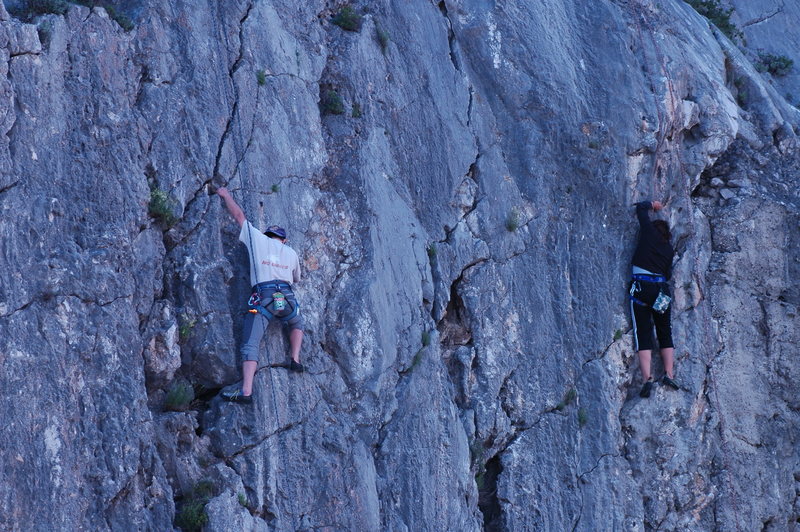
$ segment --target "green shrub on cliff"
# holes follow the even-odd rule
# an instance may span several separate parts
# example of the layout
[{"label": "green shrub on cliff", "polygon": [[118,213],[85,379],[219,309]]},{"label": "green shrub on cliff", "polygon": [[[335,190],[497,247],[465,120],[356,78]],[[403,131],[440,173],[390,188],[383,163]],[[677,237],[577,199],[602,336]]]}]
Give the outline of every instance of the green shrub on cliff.
[{"label": "green shrub on cliff", "polygon": [[205,480],[197,483],[179,506],[179,510],[176,514],[175,519],[175,525],[183,531],[188,532],[200,531],[208,522],[208,517],[204,507],[216,493],[212,482]]},{"label": "green shrub on cliff", "polygon": [[151,196],[149,204],[149,214],[154,218],[159,221],[168,229],[177,222],[177,218],[174,213],[175,201],[163,190],[154,186],[151,190]]},{"label": "green shrub on cliff", "polygon": [[362,17],[349,5],[344,7],[331,19],[332,23],[347,31],[357,32],[361,29],[362,21]]},{"label": "green shrub on cliff", "polygon": [[793,66],[793,60],[788,57],[783,55],[779,56],[774,54],[761,52],[755,64],[756,69],[760,72],[767,72],[776,77],[784,76],[790,72]]},{"label": "green shrub on cliff", "polygon": [[329,114],[340,115],[344,113],[344,103],[340,95],[336,91],[331,89],[326,91],[323,95],[320,102],[321,110],[323,114]]},{"label": "green shrub on cliff", "polygon": [[134,27],[134,23],[126,14],[121,12],[112,4],[106,1],[84,0],[29,0],[23,5],[12,7],[8,9],[10,14],[20,19],[27,21],[37,16],[48,14],[65,15],[71,5],[75,4],[84,6],[91,9],[95,7],[101,7],[105,9],[110,19],[115,21],[124,31],[131,31]]},{"label": "green shrub on cliff", "polygon": [[29,0],[26,4],[13,6],[9,6],[8,11],[11,15],[22,20],[28,21],[34,17],[40,15],[50,14],[65,15],[71,3],[64,0]]},{"label": "green shrub on cliff", "polygon": [[35,15],[44,14],[53,14],[64,15],[67,11],[69,7],[69,3],[63,0],[29,0],[28,4],[28,8],[31,13]]},{"label": "green shrub on cliff", "polygon": [[729,39],[734,40],[743,39],[743,34],[739,28],[730,20],[731,15],[734,11],[733,7],[726,9],[721,5],[719,0],[684,0],[690,5],[700,14],[704,16],[725,34]]},{"label": "green shrub on cliff", "polygon": [[74,3],[85,6],[91,9],[95,7],[101,7],[105,9],[110,19],[114,20],[124,31],[130,31],[135,27],[132,21],[128,16],[121,12],[117,11],[114,5],[106,1],[84,0],[73,0]]}]

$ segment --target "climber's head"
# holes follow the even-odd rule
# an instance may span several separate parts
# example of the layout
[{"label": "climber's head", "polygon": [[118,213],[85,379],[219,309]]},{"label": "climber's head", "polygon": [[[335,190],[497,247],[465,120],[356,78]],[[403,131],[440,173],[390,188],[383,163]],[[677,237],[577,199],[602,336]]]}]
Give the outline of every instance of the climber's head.
[{"label": "climber's head", "polygon": [[271,238],[275,238],[285,242],[286,238],[286,231],[282,227],[275,225],[268,227],[264,233],[267,236]]},{"label": "climber's head", "polygon": [[671,234],[669,226],[666,221],[660,220],[653,221],[653,225],[661,237],[667,242],[671,242]]}]

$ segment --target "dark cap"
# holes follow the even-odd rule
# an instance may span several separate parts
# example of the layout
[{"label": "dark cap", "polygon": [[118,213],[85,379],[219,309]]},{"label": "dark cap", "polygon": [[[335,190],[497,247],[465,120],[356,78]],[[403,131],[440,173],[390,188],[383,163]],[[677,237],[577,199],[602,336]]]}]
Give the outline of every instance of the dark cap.
[{"label": "dark cap", "polygon": [[281,226],[274,225],[267,228],[264,234],[269,237],[278,237],[282,239],[286,239],[286,232]]}]

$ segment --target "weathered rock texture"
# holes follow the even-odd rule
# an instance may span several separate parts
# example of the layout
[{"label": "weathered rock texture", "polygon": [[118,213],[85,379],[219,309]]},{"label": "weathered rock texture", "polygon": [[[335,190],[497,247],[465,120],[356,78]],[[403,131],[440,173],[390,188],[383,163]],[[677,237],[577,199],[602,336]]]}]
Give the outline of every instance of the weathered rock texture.
[{"label": "weathered rock texture", "polygon": [[[0,530],[165,530],[182,523],[191,501],[206,503],[207,530],[792,530],[800,518],[798,435],[800,221],[797,182],[799,113],[728,39],[682,1],[635,0],[510,2],[463,0],[354,3],[363,18],[358,32],[331,24],[342,2],[132,0],[115,4],[134,19],[127,33],[101,9],[72,5],[64,15],[45,14],[24,22],[0,10],[0,194],[3,268],[0,278],[0,382],[4,395],[0,436]],[[240,377],[239,329],[249,290],[246,251],[212,186],[227,185],[254,224],[283,224],[303,262],[305,279],[297,287],[306,322],[303,375],[286,373],[287,344],[278,327],[269,331],[251,408],[222,403],[215,393]],[[625,285],[636,232],[632,203],[649,198],[665,200],[676,243],[674,324],[680,393],[657,388],[649,401],[637,397],[641,382],[630,338]],[[192,382],[196,399],[184,405],[173,396],[178,382]],[[748,31],[781,27],[778,16],[748,25]],[[780,12],[797,20],[800,8],[785,1]]]}]

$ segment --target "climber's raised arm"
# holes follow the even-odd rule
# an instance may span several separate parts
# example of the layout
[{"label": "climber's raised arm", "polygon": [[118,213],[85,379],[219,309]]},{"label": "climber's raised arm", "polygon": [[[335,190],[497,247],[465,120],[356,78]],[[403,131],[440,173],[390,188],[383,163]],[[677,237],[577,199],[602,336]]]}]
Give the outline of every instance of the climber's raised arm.
[{"label": "climber's raised arm", "polygon": [[226,187],[221,187],[217,189],[217,194],[222,198],[226,208],[239,226],[242,226],[246,219],[246,218],[242,210],[235,201]]}]

